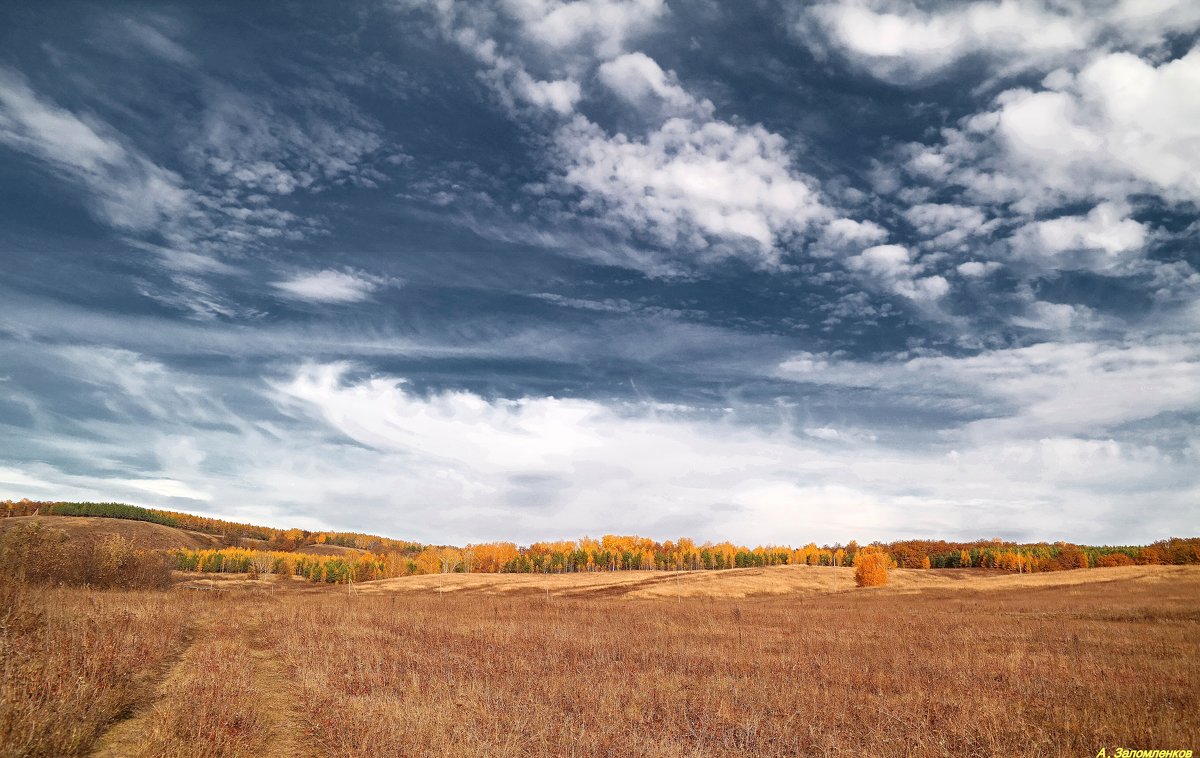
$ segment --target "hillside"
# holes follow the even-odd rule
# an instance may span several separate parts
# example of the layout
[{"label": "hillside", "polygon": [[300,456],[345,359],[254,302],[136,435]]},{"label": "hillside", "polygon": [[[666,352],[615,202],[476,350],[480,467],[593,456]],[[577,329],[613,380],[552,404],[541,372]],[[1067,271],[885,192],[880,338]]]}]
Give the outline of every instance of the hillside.
[{"label": "hillside", "polygon": [[366,554],[367,550],[330,544],[314,544],[312,545],[306,545],[296,548],[294,552],[301,554],[320,556],[357,556]]},{"label": "hillside", "polygon": [[220,547],[221,537],[148,522],[123,519],[75,516],[37,516],[12,517],[0,519],[0,532],[17,527],[22,524],[36,523],[65,532],[70,540],[95,540],[107,535],[116,535],[129,540],[138,548],[156,550],[192,549],[203,549]]}]

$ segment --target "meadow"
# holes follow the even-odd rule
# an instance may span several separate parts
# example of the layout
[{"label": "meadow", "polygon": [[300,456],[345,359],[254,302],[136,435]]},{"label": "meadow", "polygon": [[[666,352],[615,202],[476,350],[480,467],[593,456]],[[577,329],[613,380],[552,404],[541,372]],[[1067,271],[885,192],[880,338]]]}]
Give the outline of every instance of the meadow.
[{"label": "meadow", "polygon": [[1200,567],[1136,566],[1023,575],[975,570],[893,570],[885,587],[857,588],[850,567],[781,566],[706,572],[633,572],[581,575],[427,575],[338,587],[290,578],[175,573],[171,588],[105,590],[4,581],[0,588],[0,756],[545,755],[684,756],[767,755],[1095,755],[1102,748],[1200,748]]}]

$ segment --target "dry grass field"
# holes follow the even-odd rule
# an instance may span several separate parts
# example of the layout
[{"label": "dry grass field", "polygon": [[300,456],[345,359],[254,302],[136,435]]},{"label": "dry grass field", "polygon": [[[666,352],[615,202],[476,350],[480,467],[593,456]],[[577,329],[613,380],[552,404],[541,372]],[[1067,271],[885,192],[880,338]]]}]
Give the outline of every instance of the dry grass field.
[{"label": "dry grass field", "polygon": [[[359,586],[354,592],[363,594],[432,592],[505,596],[523,594],[581,598],[616,597],[651,599],[708,598],[732,599],[783,595],[857,591],[852,567],[789,565],[771,567],[689,572],[635,571],[556,574],[432,574],[376,581]],[[1067,586],[1076,584],[1119,581],[1150,584],[1195,575],[1200,569],[1182,566],[1128,566],[1091,573],[1083,571],[1023,574],[972,569],[920,570],[891,570],[886,592],[903,594],[939,589],[978,591]]]},{"label": "dry grass field", "polygon": [[232,576],[183,582],[166,591],[97,591],[6,586],[0,600],[0,755],[7,756],[519,755],[1095,755],[1101,747],[1200,748],[1200,567],[1133,567],[1020,576],[968,571],[894,571],[887,587],[857,590],[847,569],[796,566],[696,574],[486,575],[421,576],[345,587]]},{"label": "dry grass field", "polygon": [[150,550],[199,549],[220,547],[221,537],[142,521],[108,518],[69,516],[42,516],[0,518],[0,532],[36,523],[63,532],[73,541],[95,541],[111,535],[128,540],[138,548]]}]

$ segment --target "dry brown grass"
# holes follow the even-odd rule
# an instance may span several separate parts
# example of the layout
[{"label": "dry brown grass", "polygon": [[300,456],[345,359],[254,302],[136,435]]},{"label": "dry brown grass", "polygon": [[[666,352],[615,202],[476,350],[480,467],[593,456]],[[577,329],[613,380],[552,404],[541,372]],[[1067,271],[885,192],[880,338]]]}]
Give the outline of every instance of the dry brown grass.
[{"label": "dry brown grass", "polygon": [[264,626],[270,617],[247,612],[247,603],[270,601],[259,593],[222,594],[203,597],[206,618],[199,624],[200,632],[157,687],[153,701],[133,718],[119,723],[100,740],[93,755],[103,758],[269,755],[298,756],[307,752],[299,738],[304,732],[293,716],[293,689],[274,653],[265,646]]},{"label": "dry brown grass", "polygon": [[94,541],[103,539],[106,535],[114,535],[128,540],[138,548],[147,550],[198,549],[218,547],[221,541],[220,537],[148,522],[110,518],[67,516],[25,516],[0,519],[0,532],[27,524],[36,523],[65,532],[72,541]]},{"label": "dry brown grass", "polygon": [[194,603],[182,594],[160,591],[134,591],[106,592],[76,588],[56,588],[0,582],[0,756],[62,756],[82,754],[109,722],[134,708],[171,657],[183,647]]},{"label": "dry brown grass", "polygon": [[[101,709],[56,713],[56,696],[22,699],[17,679],[5,673],[3,755],[69,755],[85,753],[102,724],[141,698],[130,719],[117,722],[99,744],[110,755],[935,755],[1095,755],[1100,747],[1197,747],[1200,740],[1200,567],[1135,567],[1016,577],[975,572],[893,571],[888,587],[855,590],[852,569],[786,567],[692,574],[419,577],[368,584],[348,597],[344,587],[231,579],[213,591],[177,590],[160,593],[58,591],[58,644],[71,655],[33,644],[39,633],[21,633],[25,669],[74,670],[65,661],[94,661],[85,673],[124,693]],[[119,635],[88,619],[129,605],[139,610]],[[52,596],[44,594],[17,603],[47,614]],[[180,616],[194,620],[190,645],[184,645],[184,622],[151,623]],[[141,644],[153,650],[121,659],[121,649]],[[134,628],[159,642],[132,640]]]},{"label": "dry brown grass", "polygon": [[576,755],[1094,755],[1100,746],[1194,746],[1200,735],[1200,572],[1193,570],[1148,585],[1131,576],[1079,583],[974,590],[964,578],[959,588],[908,591],[889,588],[731,601],[712,598],[642,601],[521,594],[504,597],[457,593],[360,596],[324,604],[283,603],[285,623],[270,627],[287,666],[294,672],[322,751],[335,754]]},{"label": "dry brown grass", "polygon": [[[557,574],[433,574],[382,580],[356,586],[355,594],[426,593],[501,595],[529,595],[584,598],[619,597],[651,599],[694,598],[734,599],[783,595],[857,591],[853,568],[797,565],[771,567],[689,572],[635,571]],[[1200,566],[1131,566],[1104,569],[1021,574],[975,569],[891,569],[887,589],[871,590],[906,594],[936,589],[991,591],[1031,587],[1059,587],[1119,581],[1154,583],[1189,577],[1200,578]]]}]

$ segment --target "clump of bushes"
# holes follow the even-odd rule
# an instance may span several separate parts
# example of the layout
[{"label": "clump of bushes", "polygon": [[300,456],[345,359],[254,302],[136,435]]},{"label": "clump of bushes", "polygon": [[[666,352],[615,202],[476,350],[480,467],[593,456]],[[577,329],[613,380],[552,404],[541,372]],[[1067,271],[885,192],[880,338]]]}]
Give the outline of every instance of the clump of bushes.
[{"label": "clump of bushes", "polygon": [[7,529],[0,533],[0,576],[10,580],[103,588],[162,588],[171,585],[171,571],[165,556],[160,553],[136,548],[132,542],[118,535],[105,535],[89,540],[69,540],[65,532],[34,522]]}]

